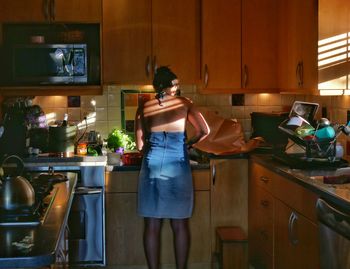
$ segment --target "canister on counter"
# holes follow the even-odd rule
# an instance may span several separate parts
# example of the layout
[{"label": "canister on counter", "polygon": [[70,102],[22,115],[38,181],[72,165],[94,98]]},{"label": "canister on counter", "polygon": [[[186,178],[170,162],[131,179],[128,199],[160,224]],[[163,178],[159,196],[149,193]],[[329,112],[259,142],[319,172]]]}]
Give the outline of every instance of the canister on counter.
[{"label": "canister on counter", "polygon": [[82,142],[77,145],[76,153],[79,155],[86,155],[87,153],[87,144],[86,142]]}]

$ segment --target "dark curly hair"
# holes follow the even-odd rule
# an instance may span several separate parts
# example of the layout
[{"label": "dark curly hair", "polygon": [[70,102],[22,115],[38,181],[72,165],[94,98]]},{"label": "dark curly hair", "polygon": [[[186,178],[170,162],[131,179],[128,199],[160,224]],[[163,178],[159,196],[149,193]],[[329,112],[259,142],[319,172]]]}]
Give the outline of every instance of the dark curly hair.
[{"label": "dark curly hair", "polygon": [[168,66],[162,66],[158,68],[157,67],[153,81],[153,86],[157,93],[160,93],[165,89],[173,86],[172,81],[175,79],[177,79],[177,76],[172,72]]}]

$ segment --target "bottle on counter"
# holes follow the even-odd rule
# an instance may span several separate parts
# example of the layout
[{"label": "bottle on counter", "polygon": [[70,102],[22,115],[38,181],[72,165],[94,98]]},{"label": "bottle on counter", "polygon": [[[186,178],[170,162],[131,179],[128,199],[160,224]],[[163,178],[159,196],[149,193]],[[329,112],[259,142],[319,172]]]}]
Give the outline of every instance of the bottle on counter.
[{"label": "bottle on counter", "polygon": [[62,122],[61,126],[64,127],[68,125],[68,115],[66,112],[64,115],[64,118]]}]

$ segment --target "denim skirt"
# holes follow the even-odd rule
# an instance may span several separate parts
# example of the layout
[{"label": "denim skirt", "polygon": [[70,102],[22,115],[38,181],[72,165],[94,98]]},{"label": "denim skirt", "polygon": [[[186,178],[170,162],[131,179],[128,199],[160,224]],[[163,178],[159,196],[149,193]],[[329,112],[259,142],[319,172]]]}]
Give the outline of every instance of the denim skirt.
[{"label": "denim skirt", "polygon": [[179,219],[188,218],[192,215],[193,203],[193,186],[191,170],[185,142],[186,137],[184,132],[151,132],[146,142],[145,154],[143,160],[139,176],[138,195],[138,214],[143,217],[164,218],[170,218]]}]

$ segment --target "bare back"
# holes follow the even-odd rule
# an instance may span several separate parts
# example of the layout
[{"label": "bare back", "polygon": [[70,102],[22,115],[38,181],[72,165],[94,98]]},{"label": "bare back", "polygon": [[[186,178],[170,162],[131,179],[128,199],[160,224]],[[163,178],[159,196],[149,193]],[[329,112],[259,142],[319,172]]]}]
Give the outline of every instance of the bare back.
[{"label": "bare back", "polygon": [[156,99],[148,101],[144,104],[143,113],[144,118],[145,130],[149,132],[158,132],[162,131],[169,132],[181,132],[185,131],[187,116],[189,110],[192,103],[188,100],[181,97],[177,97],[167,96],[160,101]]},{"label": "bare back", "polygon": [[191,123],[195,130],[195,135],[191,139],[191,143],[194,143],[206,137],[209,133],[209,127],[201,114],[195,107],[192,102],[188,98],[166,95],[161,100],[155,99],[148,101],[137,111],[135,119],[135,128],[137,149],[141,151],[143,147],[147,133],[154,132],[185,132],[187,120]]}]

